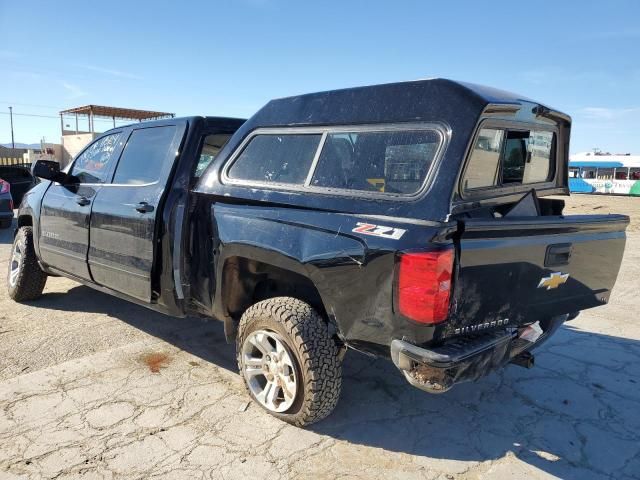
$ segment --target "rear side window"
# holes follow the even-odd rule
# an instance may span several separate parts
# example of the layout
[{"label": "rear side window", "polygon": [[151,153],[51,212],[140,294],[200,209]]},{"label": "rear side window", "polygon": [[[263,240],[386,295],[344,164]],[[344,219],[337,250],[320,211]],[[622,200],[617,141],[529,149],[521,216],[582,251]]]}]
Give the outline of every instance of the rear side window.
[{"label": "rear side window", "polygon": [[482,128],[479,133],[469,159],[463,179],[463,187],[464,191],[482,188],[512,185],[538,183],[548,181],[553,177],[555,164],[554,151],[554,133],[546,131],[507,130],[496,128]]},{"label": "rear side window", "polygon": [[421,188],[441,142],[440,133],[430,130],[405,131],[361,132],[334,133],[328,134],[311,181],[311,186],[362,191],[402,194],[414,194]]},{"label": "rear side window", "polygon": [[169,150],[176,132],[176,126],[163,126],[150,128],[137,129],[132,132],[123,151],[117,166],[113,183],[118,184],[137,185],[153,183],[159,180],[169,162],[172,162],[175,157],[175,152],[170,152]]},{"label": "rear side window", "polygon": [[232,179],[260,182],[303,185],[312,163],[321,138],[321,134],[260,134],[253,137],[248,144],[229,169],[228,176]]}]

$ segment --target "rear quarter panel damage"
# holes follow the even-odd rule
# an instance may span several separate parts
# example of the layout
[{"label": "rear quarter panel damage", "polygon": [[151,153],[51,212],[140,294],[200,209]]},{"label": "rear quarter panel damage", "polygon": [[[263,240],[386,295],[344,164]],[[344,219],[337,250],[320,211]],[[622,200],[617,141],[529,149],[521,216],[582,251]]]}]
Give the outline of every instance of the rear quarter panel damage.
[{"label": "rear quarter panel damage", "polygon": [[[395,314],[393,300],[396,253],[417,244],[428,245],[438,228],[436,223],[428,222],[418,225],[391,218],[374,220],[359,215],[277,207],[237,205],[217,203],[211,207],[212,221],[220,242],[213,246],[217,279],[216,284],[224,286],[223,274],[225,263],[236,257],[248,258],[294,272],[311,280],[320,294],[325,310],[338,327],[340,336],[353,346],[361,345],[363,349],[376,351],[388,355],[389,339],[409,336],[416,341],[426,341],[432,337],[432,329],[410,323]],[[356,232],[359,222],[389,227],[385,232],[402,230],[406,231],[397,238]],[[223,312],[221,289],[215,289],[214,311]]]}]

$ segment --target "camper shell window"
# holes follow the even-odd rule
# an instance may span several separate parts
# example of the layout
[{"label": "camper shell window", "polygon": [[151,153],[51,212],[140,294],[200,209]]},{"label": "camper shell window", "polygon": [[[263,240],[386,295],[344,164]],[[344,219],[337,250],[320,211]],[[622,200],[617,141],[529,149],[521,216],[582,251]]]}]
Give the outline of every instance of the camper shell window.
[{"label": "camper shell window", "polygon": [[526,128],[492,127],[482,127],[475,138],[462,178],[462,193],[472,195],[483,190],[543,183],[553,180],[555,172],[555,152],[556,136],[554,132],[540,129],[536,127]]},{"label": "camper shell window", "polygon": [[294,190],[337,195],[360,196],[404,197],[417,196],[426,188],[433,166],[443,150],[445,134],[439,126],[428,124],[411,125],[339,126],[311,128],[301,127],[270,129],[260,129],[252,132],[225,165],[222,177],[224,183],[267,187],[277,185]]}]

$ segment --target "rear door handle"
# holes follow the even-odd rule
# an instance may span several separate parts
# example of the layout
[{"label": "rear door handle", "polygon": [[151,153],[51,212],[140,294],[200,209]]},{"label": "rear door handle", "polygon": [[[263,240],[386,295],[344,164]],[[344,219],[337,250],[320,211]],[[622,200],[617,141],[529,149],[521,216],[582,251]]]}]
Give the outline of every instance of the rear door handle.
[{"label": "rear door handle", "polygon": [[146,202],[139,202],[135,207],[136,210],[141,213],[149,213],[153,211],[154,207]]},{"label": "rear door handle", "polygon": [[546,253],[544,267],[562,266],[568,264],[571,256],[572,250],[572,243],[565,243],[564,244],[560,244],[548,245]]},{"label": "rear door handle", "polygon": [[86,206],[90,204],[91,203],[90,200],[83,196],[81,196],[76,198],[76,203],[81,206]]}]

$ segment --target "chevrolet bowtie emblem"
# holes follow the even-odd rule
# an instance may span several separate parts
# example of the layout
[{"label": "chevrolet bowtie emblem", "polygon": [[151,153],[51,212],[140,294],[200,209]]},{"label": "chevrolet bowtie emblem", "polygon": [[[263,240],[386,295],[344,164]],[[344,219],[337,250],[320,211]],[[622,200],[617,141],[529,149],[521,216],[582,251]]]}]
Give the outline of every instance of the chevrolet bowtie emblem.
[{"label": "chevrolet bowtie emblem", "polygon": [[561,272],[553,272],[547,277],[543,277],[540,281],[537,288],[541,288],[546,287],[547,290],[555,289],[559,286],[565,283],[568,279],[570,275],[568,274],[564,274]]}]

